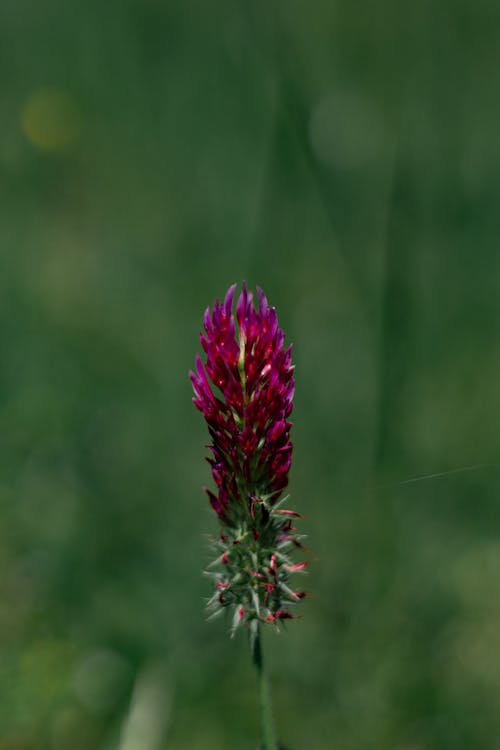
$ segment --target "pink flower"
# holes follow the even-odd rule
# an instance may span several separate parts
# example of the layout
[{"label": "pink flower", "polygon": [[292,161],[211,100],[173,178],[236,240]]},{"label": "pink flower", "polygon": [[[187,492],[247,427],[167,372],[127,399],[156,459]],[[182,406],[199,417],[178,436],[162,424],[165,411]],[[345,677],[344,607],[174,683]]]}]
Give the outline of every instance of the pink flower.
[{"label": "pink flower", "polygon": [[195,393],[194,403],[206,419],[212,440],[210,464],[218,492],[217,497],[207,489],[211,505],[223,523],[230,525],[237,521],[243,504],[251,505],[250,494],[259,500],[264,496],[271,506],[276,502],[287,485],[292,453],[290,438],[292,402],[294,387],[291,347],[284,349],[284,335],[279,327],[275,309],[269,307],[262,290],[258,289],[259,308],[255,311],[251,295],[244,285],[236,307],[237,327],[232,310],[235,285],[230,288],[222,305],[216,300],[211,316],[208,309],[204,317],[205,334],[200,337],[207,359],[205,367],[198,355],[196,362],[196,372],[189,373]]},{"label": "pink flower", "polygon": [[[294,386],[291,346],[285,348],[285,336],[279,326],[275,309],[270,307],[262,290],[257,288],[258,308],[254,307],[252,295],[244,284],[236,306],[236,318],[233,312],[233,302],[236,285],[230,287],[223,303],[216,301],[211,312],[208,308],[204,316],[204,333],[199,337],[206,356],[205,365],[197,355],[195,372],[189,373],[195,394],[194,404],[204,415],[211,439],[209,461],[216,488],[216,492],[206,489],[210,503],[225,530],[216,544],[218,559],[225,569],[215,575],[218,594],[211,599],[211,607],[235,605],[234,628],[240,623],[276,622],[292,617],[284,607],[301,599],[287,586],[290,573],[305,569],[303,564],[294,565],[287,555],[289,547],[301,545],[289,519],[299,517],[293,510],[279,510],[280,498],[287,485],[293,450],[290,436]],[[225,591],[222,603],[220,593],[221,588]]]}]

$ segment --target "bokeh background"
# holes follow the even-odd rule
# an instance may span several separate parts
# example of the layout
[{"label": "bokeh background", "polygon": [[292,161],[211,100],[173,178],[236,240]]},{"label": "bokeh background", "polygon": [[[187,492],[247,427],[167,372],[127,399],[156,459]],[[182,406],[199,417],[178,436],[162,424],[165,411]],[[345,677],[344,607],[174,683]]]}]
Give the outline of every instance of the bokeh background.
[{"label": "bokeh background", "polygon": [[348,0],[321,3],[128,0],[76,3],[59,0],[2,0],[0,11],[0,203],[1,225],[0,284],[0,750],[255,750],[259,734],[254,679],[243,634],[230,641],[224,622],[206,623],[202,605],[211,588],[201,572],[209,557],[206,536],[217,528],[200,486],[208,481],[203,420],[193,407],[187,374],[196,354],[203,310],[234,281],[263,286],[295,348],[297,386],[294,419],[295,457],[290,489],[316,560],[305,584],[314,595],[284,634],[265,637],[281,742],[293,750],[494,750],[500,733],[499,299],[500,56],[498,50],[499,4],[492,0],[355,3]]}]

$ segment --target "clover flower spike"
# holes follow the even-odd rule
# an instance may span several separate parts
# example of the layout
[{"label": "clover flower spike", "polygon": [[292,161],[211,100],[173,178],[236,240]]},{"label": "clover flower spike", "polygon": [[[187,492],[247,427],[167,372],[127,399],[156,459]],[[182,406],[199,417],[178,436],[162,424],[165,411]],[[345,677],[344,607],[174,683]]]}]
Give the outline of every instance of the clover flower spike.
[{"label": "clover flower spike", "polygon": [[211,312],[208,308],[204,316],[204,333],[199,337],[207,362],[196,357],[196,369],[190,375],[195,395],[193,402],[205,417],[211,439],[209,463],[217,492],[206,489],[209,501],[221,524],[222,531],[215,545],[220,572],[214,573],[216,592],[208,604],[216,612],[229,605],[234,609],[233,628],[242,623],[255,628],[259,622],[277,622],[293,617],[285,608],[301,599],[288,586],[290,573],[304,569],[304,564],[294,565],[288,556],[290,548],[301,544],[290,519],[300,517],[295,511],[280,509],[283,492],[287,486],[293,451],[290,435],[294,388],[294,369],[291,359],[291,346],[285,348],[285,337],[279,326],[275,309],[270,307],[262,290],[257,287],[258,309],[254,307],[252,294],[244,284],[233,314],[233,304],[236,285],[230,286],[223,303],[216,301]]}]

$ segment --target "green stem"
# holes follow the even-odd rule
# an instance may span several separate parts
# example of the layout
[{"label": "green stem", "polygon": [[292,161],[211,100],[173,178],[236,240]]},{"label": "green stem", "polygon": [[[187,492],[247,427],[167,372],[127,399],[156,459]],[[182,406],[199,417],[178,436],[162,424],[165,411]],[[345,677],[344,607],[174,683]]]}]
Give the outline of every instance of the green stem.
[{"label": "green stem", "polygon": [[260,628],[258,628],[252,650],[253,663],[254,663],[257,673],[259,704],[261,724],[262,744],[261,746],[262,750],[278,750],[278,745],[276,739],[271,704],[268,680],[264,669]]}]

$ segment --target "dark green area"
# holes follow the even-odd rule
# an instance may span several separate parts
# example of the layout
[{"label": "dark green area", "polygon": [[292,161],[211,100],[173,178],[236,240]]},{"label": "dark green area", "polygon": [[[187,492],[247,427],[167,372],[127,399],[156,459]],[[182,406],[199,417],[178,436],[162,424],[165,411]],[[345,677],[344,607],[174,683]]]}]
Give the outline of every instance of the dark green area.
[{"label": "dark green area", "polygon": [[[294,421],[295,457],[290,489],[315,559],[305,586],[315,595],[303,605],[303,617],[279,636],[267,631],[265,644],[280,738],[292,750],[496,750],[500,733],[500,385],[500,258],[499,245],[500,157],[500,5],[492,0],[358,3],[346,0],[329,3],[129,0],[73,3],[57,0],[2,0],[0,11],[0,229],[0,750],[254,750],[259,739],[255,678],[243,633],[230,642],[224,622],[205,623],[202,600],[211,590],[201,573],[209,555],[206,538],[217,526],[200,486],[211,481],[203,455],[206,429],[192,402],[187,373],[194,363],[203,310],[235,280],[263,286],[295,351],[297,388]],[[406,482],[467,467],[472,469]]]}]

